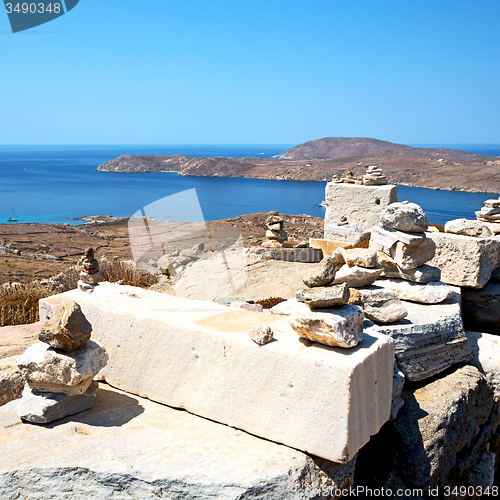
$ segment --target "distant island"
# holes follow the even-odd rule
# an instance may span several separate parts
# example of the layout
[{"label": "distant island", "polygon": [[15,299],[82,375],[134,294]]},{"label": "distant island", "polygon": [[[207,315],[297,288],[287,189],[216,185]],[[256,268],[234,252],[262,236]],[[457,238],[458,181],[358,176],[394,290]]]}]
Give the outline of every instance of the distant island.
[{"label": "distant island", "polygon": [[232,158],[222,157],[200,158],[179,155],[161,156],[137,156],[123,155],[98,167],[97,171],[118,172],[150,172],[173,171],[186,176],[241,177],[279,180],[330,181],[333,175],[342,175],[349,170],[356,176],[364,174],[367,165],[376,165],[383,169],[385,174],[392,183],[416,187],[459,191],[500,193],[500,158],[469,153],[457,150],[440,148],[417,148],[370,138],[353,138],[329,137],[306,142],[291,148],[272,159],[258,158]]}]

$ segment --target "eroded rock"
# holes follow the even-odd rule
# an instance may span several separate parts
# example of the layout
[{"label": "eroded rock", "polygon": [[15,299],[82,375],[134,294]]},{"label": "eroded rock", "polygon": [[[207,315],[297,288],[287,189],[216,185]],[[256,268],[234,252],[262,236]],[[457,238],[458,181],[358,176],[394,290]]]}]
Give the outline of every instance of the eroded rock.
[{"label": "eroded rock", "polygon": [[349,288],[353,288],[370,286],[384,272],[384,268],[381,265],[374,268],[366,268],[353,265],[344,264],[337,272],[333,281],[333,284],[346,283]]},{"label": "eroded rock", "polygon": [[405,232],[425,232],[428,228],[428,223],[426,215],[419,205],[412,203],[398,202],[391,204],[385,208],[380,217],[380,223],[388,227],[396,229]]},{"label": "eroded rock", "polygon": [[361,304],[366,318],[377,323],[387,324],[399,321],[406,317],[408,313],[397,295],[394,291],[378,287],[361,288],[359,291],[361,295]]},{"label": "eroded rock", "polygon": [[298,316],[290,318],[290,324],[297,334],[303,338],[326,345],[348,348],[356,346],[363,339],[363,324],[364,316],[361,308],[353,305],[346,305],[328,312],[312,312],[305,316]]},{"label": "eroded rock", "polygon": [[316,267],[314,271],[303,279],[304,283],[309,287],[316,287],[328,285],[332,283],[334,279],[336,274],[335,269],[334,259],[331,257],[324,257],[321,261]]},{"label": "eroded rock", "polygon": [[326,287],[317,287],[310,289],[304,289],[296,292],[296,297],[298,301],[303,302],[311,308],[323,308],[340,306],[347,304],[350,295],[348,286],[344,283]]},{"label": "eroded rock", "polygon": [[249,330],[249,335],[252,341],[259,345],[264,345],[270,343],[273,339],[274,333],[271,327],[264,323],[263,323],[253,326]]},{"label": "eroded rock", "polygon": [[43,324],[38,339],[56,349],[62,350],[66,352],[72,352],[81,348],[90,340],[92,327],[82,312],[80,307],[75,301],[71,301],[60,308],[53,317]]},{"label": "eroded rock", "polygon": [[424,284],[412,283],[405,280],[393,279],[377,280],[374,285],[386,288],[394,291],[400,299],[426,304],[435,304],[443,302],[453,296],[454,292],[452,288],[443,282],[437,281]]}]

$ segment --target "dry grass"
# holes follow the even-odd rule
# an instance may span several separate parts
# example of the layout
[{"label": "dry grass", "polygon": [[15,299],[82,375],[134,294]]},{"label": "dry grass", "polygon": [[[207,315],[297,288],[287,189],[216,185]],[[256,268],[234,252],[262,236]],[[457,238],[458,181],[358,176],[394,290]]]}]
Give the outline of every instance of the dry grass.
[{"label": "dry grass", "polygon": [[4,326],[20,324],[26,324],[35,322],[39,320],[38,307],[38,302],[40,299],[51,295],[50,290],[46,287],[37,284],[27,283],[18,283],[0,290],[0,326]]},{"label": "dry grass", "polygon": [[[30,283],[14,283],[0,288],[0,326],[6,326],[32,323],[39,320],[38,301],[43,298],[77,288],[80,269],[76,266],[70,268],[48,280],[38,281]],[[158,276],[140,272],[132,265],[116,260],[101,263],[101,270],[104,281],[115,282],[145,288],[149,287],[158,282]]]}]

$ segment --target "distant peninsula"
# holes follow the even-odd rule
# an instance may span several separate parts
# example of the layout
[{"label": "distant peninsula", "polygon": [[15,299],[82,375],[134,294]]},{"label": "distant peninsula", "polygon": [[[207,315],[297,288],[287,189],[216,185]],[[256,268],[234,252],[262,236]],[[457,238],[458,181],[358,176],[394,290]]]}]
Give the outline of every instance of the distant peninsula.
[{"label": "distant peninsula", "polygon": [[364,174],[367,165],[376,165],[382,168],[391,183],[435,189],[459,191],[500,193],[500,158],[469,153],[457,150],[438,148],[417,148],[370,138],[355,138],[330,137],[306,142],[291,148],[272,159],[258,158],[233,158],[221,157],[199,158],[179,155],[163,156],[137,156],[123,155],[98,167],[97,171],[118,172],[152,172],[173,171],[186,176],[241,177],[279,180],[330,181],[333,175],[343,175],[350,170],[356,176]]}]

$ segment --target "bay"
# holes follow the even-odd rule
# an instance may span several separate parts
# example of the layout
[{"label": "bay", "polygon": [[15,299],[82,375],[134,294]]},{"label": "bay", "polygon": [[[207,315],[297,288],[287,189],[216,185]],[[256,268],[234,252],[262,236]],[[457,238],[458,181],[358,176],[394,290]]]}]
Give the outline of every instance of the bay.
[{"label": "bay", "polygon": [[[324,198],[325,182],[280,181],[240,178],[186,177],[173,173],[133,173],[95,172],[98,166],[120,155],[163,155],[178,154],[201,157],[219,156],[238,157],[252,156],[268,158],[281,153],[291,145],[193,145],[163,146],[151,145],[103,146],[0,146],[0,222],[6,221],[14,211],[19,223],[28,222],[82,224],[75,218],[92,215],[111,215],[117,217],[128,217],[145,206],[173,194],[195,188],[205,220],[213,220],[262,211],[278,210],[283,213],[304,214],[323,217],[325,209],[318,205]],[[492,194],[441,191],[398,186],[398,199],[418,203],[426,212],[430,221],[439,224],[458,217],[475,219],[474,212],[480,209],[485,199],[492,198]],[[500,145],[432,145],[432,147],[450,147],[478,153],[500,156]]]}]

